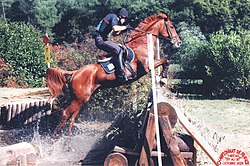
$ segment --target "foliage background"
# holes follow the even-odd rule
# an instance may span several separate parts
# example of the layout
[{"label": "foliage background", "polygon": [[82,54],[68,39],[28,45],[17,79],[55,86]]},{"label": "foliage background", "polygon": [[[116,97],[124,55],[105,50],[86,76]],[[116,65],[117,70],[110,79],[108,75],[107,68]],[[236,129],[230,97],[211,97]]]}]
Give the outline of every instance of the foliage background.
[{"label": "foliage background", "polygon": [[23,23],[16,22],[12,22],[7,25],[1,24],[0,29],[0,57],[2,60],[0,63],[2,63],[2,67],[0,71],[1,79],[0,86],[16,87],[38,87],[43,85],[43,78],[46,68],[46,64],[44,63],[43,52],[43,44],[40,38],[40,33],[32,25]]}]

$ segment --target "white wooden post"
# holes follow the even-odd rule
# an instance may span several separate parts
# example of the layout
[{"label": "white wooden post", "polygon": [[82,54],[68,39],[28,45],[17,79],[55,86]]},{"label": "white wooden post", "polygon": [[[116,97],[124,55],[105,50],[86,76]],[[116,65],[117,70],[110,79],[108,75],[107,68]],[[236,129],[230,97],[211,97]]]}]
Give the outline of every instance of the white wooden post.
[{"label": "white wooden post", "polygon": [[[160,59],[160,51],[159,42],[159,38],[157,38],[156,43],[157,57],[157,59]],[[157,70],[158,71],[157,74],[159,77],[160,73],[160,69],[162,68],[158,67]]]},{"label": "white wooden post", "polygon": [[160,136],[159,129],[158,114],[156,90],[156,86],[155,82],[156,82],[155,76],[154,61],[154,54],[153,43],[153,39],[152,34],[148,34],[147,37],[148,53],[149,67],[151,71],[152,87],[153,97],[153,101],[154,115],[155,119],[156,135],[157,142],[158,164],[160,166],[162,166],[161,149]]}]

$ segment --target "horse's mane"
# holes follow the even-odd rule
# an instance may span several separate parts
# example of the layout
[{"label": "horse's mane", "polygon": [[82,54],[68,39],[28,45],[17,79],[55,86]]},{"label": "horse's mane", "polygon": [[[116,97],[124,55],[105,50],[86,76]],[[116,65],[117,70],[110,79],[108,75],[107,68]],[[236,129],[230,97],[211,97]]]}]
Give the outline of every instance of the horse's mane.
[{"label": "horse's mane", "polygon": [[158,14],[152,15],[148,17],[145,19],[140,23],[139,24],[131,34],[130,37],[127,42],[128,42],[142,35],[143,34],[145,34],[145,30],[146,31],[159,20],[167,18],[168,16],[162,13],[160,13]]}]

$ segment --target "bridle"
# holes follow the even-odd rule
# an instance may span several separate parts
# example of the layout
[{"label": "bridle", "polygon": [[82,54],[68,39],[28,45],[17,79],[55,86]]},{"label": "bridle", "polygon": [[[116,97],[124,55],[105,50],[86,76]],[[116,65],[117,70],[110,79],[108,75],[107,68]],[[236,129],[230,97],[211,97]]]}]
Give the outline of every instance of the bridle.
[{"label": "bridle", "polygon": [[171,28],[168,24],[169,20],[164,19],[164,21],[167,32],[169,35],[167,39],[170,40],[170,41],[173,45],[175,42],[179,37],[178,35],[173,35],[171,31]]},{"label": "bridle", "polygon": [[[162,28],[166,27],[167,33],[169,34],[168,37],[166,37],[160,34],[158,35],[150,33],[147,31],[142,30],[138,29],[135,28],[134,30],[139,32],[143,32],[145,34],[151,34],[156,37],[162,39],[166,40],[170,42],[172,44],[175,42],[178,37],[178,35],[173,35],[171,31],[171,28],[168,24],[168,20],[164,19],[164,24],[166,25]],[[125,43],[126,39],[127,41],[128,35],[128,31],[126,31],[126,34],[124,38],[123,43]]]}]

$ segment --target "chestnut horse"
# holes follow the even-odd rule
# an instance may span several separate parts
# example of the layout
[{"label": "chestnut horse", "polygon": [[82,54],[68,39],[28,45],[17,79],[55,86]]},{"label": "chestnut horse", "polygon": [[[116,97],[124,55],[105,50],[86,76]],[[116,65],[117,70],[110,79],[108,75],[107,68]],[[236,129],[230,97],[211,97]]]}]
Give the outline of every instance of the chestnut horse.
[{"label": "chestnut horse", "polygon": [[[180,47],[181,41],[170,19],[170,16],[161,13],[159,14],[150,16],[140,23],[131,33],[129,37],[126,42],[126,46],[130,48],[134,51],[135,57],[130,65],[136,73],[136,77],[131,80],[122,83],[116,81],[116,77],[114,73],[107,74],[99,63],[91,64],[86,65],[77,70],[73,71],[69,71],[58,69],[52,68],[48,68],[46,73],[47,85],[50,92],[51,97],[57,97],[58,95],[63,93],[63,87],[66,83],[65,74],[71,75],[69,88],[71,95],[71,101],[69,105],[62,111],[62,115],[61,120],[57,127],[56,126],[55,132],[59,132],[65,124],[71,115],[68,125],[68,131],[70,135],[71,133],[72,126],[82,106],[88,101],[95,90],[99,88],[105,88],[114,87],[129,83],[139,79],[141,77],[149,72],[147,37],[148,33],[152,34],[153,38],[153,42],[155,46],[156,41],[159,36],[169,40],[173,47],[176,48]],[[155,59],[154,67],[156,68],[161,65],[169,65],[170,61],[165,57],[160,58],[162,59]],[[125,68],[125,72],[129,78],[132,74]]]}]

